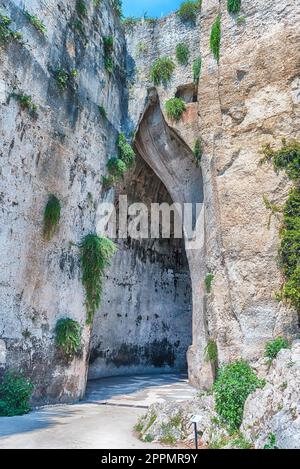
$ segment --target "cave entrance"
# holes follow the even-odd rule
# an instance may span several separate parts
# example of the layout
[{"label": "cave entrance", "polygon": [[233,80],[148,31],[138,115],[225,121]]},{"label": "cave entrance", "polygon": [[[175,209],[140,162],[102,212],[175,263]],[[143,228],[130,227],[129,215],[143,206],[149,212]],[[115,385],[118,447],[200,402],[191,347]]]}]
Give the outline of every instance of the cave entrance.
[{"label": "cave entrance", "polygon": [[[179,371],[187,372],[186,354],[192,340],[192,301],[189,268],[183,239],[174,239],[172,223],[171,226],[171,237],[167,239],[119,239],[117,242],[119,249],[112,262],[105,284],[105,289],[100,314],[95,317],[92,336],[89,372],[89,378],[94,379],[110,376]],[[150,210],[150,203],[165,203],[172,205],[172,200],[163,183],[145,161],[137,154],[135,167],[116,190],[116,206],[120,195],[127,195],[128,205],[135,203],[144,203]]]},{"label": "cave entrance", "polygon": [[201,214],[194,222],[194,228],[199,236],[200,242],[196,249],[191,250],[188,240],[174,238],[133,240],[129,238],[119,241],[120,250],[113,260],[111,268],[106,280],[101,314],[96,317],[92,334],[89,378],[94,379],[106,376],[153,372],[184,370],[188,364],[189,377],[192,384],[203,386],[201,382],[211,384],[211,370],[205,371],[204,349],[208,339],[204,314],[204,300],[203,281],[205,269],[204,260],[204,222],[203,185],[201,169],[195,165],[193,153],[173,128],[167,124],[162,113],[157,93],[154,89],[149,91],[147,104],[136,135],[135,144],[137,155],[136,165],[116,191],[116,198],[120,194],[127,194],[129,203],[142,201],[147,204],[158,202],[176,203],[182,206],[186,203],[201,206]]}]

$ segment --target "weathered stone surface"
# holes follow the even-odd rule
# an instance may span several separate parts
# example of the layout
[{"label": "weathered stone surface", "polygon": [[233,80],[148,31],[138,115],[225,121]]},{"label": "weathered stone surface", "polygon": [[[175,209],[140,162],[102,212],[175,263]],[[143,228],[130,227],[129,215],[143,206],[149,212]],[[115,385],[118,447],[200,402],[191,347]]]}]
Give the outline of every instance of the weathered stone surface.
[{"label": "weathered stone surface", "polygon": [[154,405],[150,407],[147,413],[140,419],[136,428],[143,440],[164,441],[167,437],[174,444],[181,440],[191,441],[194,437],[193,428],[190,423],[192,416],[196,415],[200,417],[198,428],[202,444],[214,448],[237,448],[254,447],[261,450],[268,442],[270,435],[274,435],[276,440],[276,446],[283,449],[300,449],[300,398],[299,394],[300,378],[300,340],[296,340],[289,349],[282,350],[271,364],[264,357],[254,364],[253,368],[259,377],[264,377],[266,385],[249,396],[245,404],[243,420],[239,434],[231,436],[226,429],[226,425],[222,425],[219,417],[215,410],[214,394],[201,393],[197,398],[179,403],[175,402]]},{"label": "weathered stone surface", "polygon": [[211,441],[229,436],[224,428],[220,428],[218,424],[218,417],[214,410],[214,398],[210,395],[202,394],[192,400],[181,402],[171,402],[163,404],[156,404],[152,405],[144,416],[140,418],[136,427],[140,437],[143,440],[150,440],[174,444],[179,441],[188,441],[190,442],[194,440],[194,427],[190,420],[196,415],[201,418],[197,426],[202,445],[208,445]]},{"label": "weathered stone surface", "polygon": [[[188,244],[152,245],[148,243],[123,244],[108,273],[101,313],[96,317],[92,338],[92,376],[141,370],[147,367],[161,369],[147,359],[156,345],[162,348],[162,367],[181,366],[189,342],[188,363],[191,382],[202,388],[209,388],[213,381],[213,369],[205,359],[205,347],[210,338],[218,344],[220,364],[241,357],[254,362],[260,357],[266,341],[280,335],[293,339],[299,330],[297,314],[286,305],[275,301],[275,293],[282,285],[282,275],[276,261],[279,238],[280,221],[274,217],[268,230],[268,214],[263,202],[264,195],[277,204],[284,202],[291,185],[283,174],[276,175],[271,167],[259,167],[261,145],[267,142],[278,143],[281,136],[299,138],[299,29],[300,9],[298,1],[260,0],[242,0],[241,21],[227,13],[226,2],[206,0],[194,26],[180,21],[176,14],[153,22],[143,21],[126,33],[106,0],[98,8],[91,2],[88,6],[88,16],[83,20],[87,41],[82,33],[74,31],[75,5],[51,0],[31,0],[25,7],[43,20],[47,28],[46,38],[37,32],[24,16],[21,0],[11,0],[6,3],[6,11],[13,21],[12,28],[22,31],[23,43],[12,42],[1,47],[0,68],[0,154],[1,158],[0,217],[0,332],[6,348],[5,368],[24,369],[36,381],[35,401],[42,402],[76,399],[83,394],[86,381],[91,330],[85,325],[86,317],[78,245],[84,235],[96,229],[96,210],[101,201],[113,201],[120,191],[137,201],[134,191],[137,166],[128,176],[125,186],[104,193],[101,181],[108,158],[116,153],[115,141],[119,130],[137,131],[135,145],[138,153],[152,169],[153,187],[140,185],[140,198],[149,200],[155,192],[154,185],[165,186],[163,196],[176,202],[199,202],[203,206],[196,228],[200,241],[196,249],[190,250]],[[83,354],[69,365],[61,361],[56,352],[53,332],[57,319],[66,316],[76,319],[83,327]],[[170,84],[154,88],[149,79],[151,65],[160,55],[175,58],[175,49],[178,42],[186,42],[191,50],[188,67],[177,65]],[[42,239],[43,211],[50,193],[56,194],[62,202],[62,217],[58,232],[49,244]],[[188,100],[187,109],[179,123],[171,122],[165,115],[164,102],[178,93]],[[208,48],[211,26],[220,11],[222,15],[221,59],[219,67]],[[60,94],[53,72],[59,67],[79,70],[74,92],[71,88]],[[105,71],[102,36],[114,36],[116,69],[110,79]],[[28,94],[38,106],[38,119],[32,119],[10,95],[13,91]],[[202,55],[202,70],[196,102],[189,90],[192,85],[192,61]],[[203,140],[202,170],[195,166],[192,150],[198,136]],[[206,273],[214,274],[212,293],[205,292],[204,281]],[[104,105],[109,119],[104,120],[99,113],[98,105]],[[147,279],[152,279],[146,295],[141,295]],[[191,341],[191,314],[193,334]]]},{"label": "weathered stone surface", "polygon": [[[168,125],[193,149],[196,138],[200,137],[203,143],[202,176],[205,208],[203,218],[198,228],[205,240],[204,249],[192,252],[190,259],[193,299],[193,345],[188,353],[189,373],[192,382],[205,388],[212,384],[212,372],[205,363],[203,351],[209,337],[217,342],[220,362],[226,362],[241,356],[253,362],[261,356],[266,341],[280,334],[292,338],[298,329],[297,314],[286,305],[276,303],[275,294],[281,287],[282,277],[276,262],[278,243],[279,221],[274,218],[268,230],[268,214],[262,199],[265,194],[276,203],[283,203],[291,186],[284,175],[276,175],[272,168],[259,166],[261,146],[267,142],[279,142],[281,137],[299,137],[299,68],[298,53],[300,8],[294,0],[284,3],[277,1],[243,1],[240,15],[245,21],[238,21],[236,16],[227,14],[226,4],[212,0],[204,2],[196,26],[184,25],[175,14],[150,24],[142,21],[126,34],[128,54],[127,63],[132,73],[129,97],[130,129],[140,122],[140,129],[144,126],[153,90],[147,98],[146,88],[154,87],[150,80],[151,65],[158,56],[170,56],[176,63],[175,52],[177,42],[186,42],[191,50],[190,62],[186,68],[177,66],[169,85],[156,87],[161,109]],[[186,112],[178,123],[170,122],[165,115],[164,104],[181,86],[192,83],[192,60],[200,55],[202,59],[202,70],[198,90],[197,102],[188,103]],[[194,178],[187,183],[184,168],[186,163],[177,162],[176,153],[169,165],[177,163],[177,179],[166,178],[161,170],[166,160],[159,153],[151,155],[137,147],[164,182],[172,197],[180,199]],[[209,45],[211,27],[218,13],[222,15],[221,56],[219,66],[212,56]],[[205,295],[203,281],[207,271],[215,276],[211,295]]]},{"label": "weathered stone surface", "polygon": [[255,443],[255,448],[260,449],[267,443],[269,435],[272,434],[276,436],[276,444],[279,448],[286,449],[300,449],[300,397],[299,393],[300,385],[300,341],[296,341],[290,349],[282,350],[272,364],[266,377],[267,385],[262,389],[258,390],[249,397],[245,404],[244,417],[242,427],[242,431],[248,439]]},{"label": "weathered stone surface", "polygon": [[[122,120],[123,85],[121,81],[122,69],[124,75],[124,38],[120,24],[106,1],[98,11],[90,2],[87,19],[82,20],[89,40],[85,45],[82,35],[74,31],[72,24],[76,20],[75,3],[48,0],[27,2],[25,8],[43,20],[48,30],[45,38],[25,19],[22,1],[7,1],[5,12],[12,20],[11,27],[24,35],[22,43],[12,42],[1,46],[0,69],[0,154],[1,158],[0,217],[0,336],[6,341],[6,368],[24,370],[35,383],[34,399],[36,403],[55,402],[62,400],[73,400],[82,396],[85,389],[90,330],[85,326],[86,314],[84,292],[82,287],[78,244],[86,233],[95,231],[95,210],[101,199],[101,177],[105,172],[106,159],[115,151],[115,142]],[[54,340],[54,329],[57,319],[67,316],[76,320],[83,326],[83,355],[67,364],[57,355]],[[49,243],[43,240],[43,214],[48,198],[52,192],[61,200],[62,212],[58,231]],[[102,35],[114,34],[117,66],[114,76],[110,79],[104,69]],[[59,90],[53,73],[60,67],[79,71],[74,91],[69,86],[64,93]],[[31,118],[10,95],[14,92],[30,95],[37,106],[37,119]],[[106,108],[108,120],[102,120],[98,108],[100,104]],[[92,194],[92,203],[88,194]]]}]

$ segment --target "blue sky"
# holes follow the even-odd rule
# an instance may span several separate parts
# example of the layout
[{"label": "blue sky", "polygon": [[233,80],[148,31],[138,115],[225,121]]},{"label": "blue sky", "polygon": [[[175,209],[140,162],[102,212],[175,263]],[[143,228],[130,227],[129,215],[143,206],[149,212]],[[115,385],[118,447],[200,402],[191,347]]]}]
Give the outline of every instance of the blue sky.
[{"label": "blue sky", "polygon": [[175,11],[182,2],[182,0],[123,0],[123,12],[124,16],[134,16],[138,17],[142,16],[146,11],[149,17],[159,17],[167,14],[173,11]]}]

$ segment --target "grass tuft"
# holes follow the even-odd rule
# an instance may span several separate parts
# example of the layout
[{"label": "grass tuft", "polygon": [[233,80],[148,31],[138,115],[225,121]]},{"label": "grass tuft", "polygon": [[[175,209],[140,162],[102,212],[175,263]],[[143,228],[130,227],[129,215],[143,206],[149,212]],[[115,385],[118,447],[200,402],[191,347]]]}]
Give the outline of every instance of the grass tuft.
[{"label": "grass tuft", "polygon": [[281,337],[279,337],[274,340],[267,342],[265,350],[265,357],[269,358],[271,360],[275,359],[279,353],[282,349],[288,349],[289,347],[289,342],[285,339]]},{"label": "grass tuft", "polygon": [[182,2],[177,13],[179,17],[182,21],[186,21],[188,22],[195,23],[197,17],[197,13],[200,11],[202,4],[202,0],[198,0],[192,1],[193,0],[189,0]]},{"label": "grass tuft", "polygon": [[241,6],[241,0],[227,0],[227,8],[228,12],[232,14],[236,14],[240,12]]},{"label": "grass tuft", "polygon": [[79,351],[81,347],[81,327],[79,323],[69,318],[65,318],[58,320],[55,328],[56,340],[56,344],[58,348],[62,351],[67,358],[73,358]]},{"label": "grass tuft", "polygon": [[168,118],[174,121],[179,121],[181,118],[183,113],[186,109],[186,105],[182,98],[178,98],[174,97],[166,101],[165,106],[166,111]]},{"label": "grass tuft", "polygon": [[207,293],[211,293],[212,289],[212,284],[214,280],[214,275],[210,273],[206,275],[205,280],[205,284]]},{"label": "grass tuft", "polygon": [[200,77],[202,64],[202,60],[201,57],[199,57],[193,61],[192,72],[193,70],[193,80],[195,84],[198,84]]},{"label": "grass tuft", "polygon": [[104,36],[103,38],[104,58],[104,65],[106,70],[109,74],[113,73],[114,67],[113,53],[114,49],[114,41],[112,36]]},{"label": "grass tuft", "polygon": [[175,65],[171,58],[166,57],[162,57],[162,58],[157,59],[155,63],[153,65],[151,71],[151,78],[154,84],[155,85],[166,84],[171,80],[175,67]]},{"label": "grass tuft", "polygon": [[45,208],[44,215],[44,224],[43,233],[44,237],[48,242],[52,238],[57,228],[60,219],[61,211],[61,206],[60,202],[56,196],[52,195],[49,198],[49,199]]},{"label": "grass tuft", "polygon": [[40,34],[45,35],[46,35],[47,31],[47,29],[45,25],[42,20],[41,20],[35,15],[30,14],[28,11],[25,11],[25,15],[28,20]]},{"label": "grass tuft", "polygon": [[179,64],[186,66],[188,63],[190,54],[188,45],[184,43],[178,43],[176,47],[176,57]]},{"label": "grass tuft", "polygon": [[222,16],[218,15],[212,27],[210,39],[210,48],[214,56],[214,57],[217,61],[219,64],[220,56],[221,36],[221,17]]},{"label": "grass tuft", "polygon": [[199,167],[200,167],[202,158],[203,151],[202,150],[202,142],[201,138],[198,138],[195,143],[194,150],[194,156],[196,161],[196,165]]},{"label": "grass tuft", "polygon": [[80,246],[81,252],[82,272],[83,270],[82,281],[86,291],[87,323],[91,325],[96,311],[99,308],[101,300],[103,278],[106,268],[109,264],[111,257],[116,253],[117,249],[116,245],[112,241],[107,238],[99,237],[95,234],[88,234],[83,240]]}]

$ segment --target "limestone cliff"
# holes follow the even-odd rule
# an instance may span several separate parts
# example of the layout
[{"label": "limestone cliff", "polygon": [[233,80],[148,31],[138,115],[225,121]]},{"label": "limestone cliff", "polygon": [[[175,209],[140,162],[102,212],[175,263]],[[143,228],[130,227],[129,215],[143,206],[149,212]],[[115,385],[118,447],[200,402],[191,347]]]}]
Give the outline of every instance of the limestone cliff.
[{"label": "limestone cliff", "polygon": [[[81,18],[73,2],[55,2],[51,0],[27,0],[25,9],[39,17],[48,29],[44,36],[35,28],[24,13],[23,1],[9,0],[0,9],[12,20],[11,28],[22,33],[22,39],[1,45],[0,62],[0,206],[1,210],[0,347],[0,367],[24,369],[35,382],[35,403],[73,399],[83,396],[91,351],[90,376],[95,377],[139,371],[167,371],[184,367],[187,347],[190,380],[201,387],[210,387],[214,370],[205,358],[205,347],[210,339],[217,343],[220,362],[227,362],[241,356],[253,362],[260,356],[266,341],[278,335],[293,338],[298,331],[298,317],[293,309],[274,299],[283,278],[276,261],[280,221],[273,217],[269,230],[264,194],[275,203],[285,201],[290,185],[287,178],[259,165],[261,146],[267,142],[279,142],[281,137],[299,137],[300,78],[299,59],[299,1],[289,0],[283,4],[278,0],[243,0],[239,19],[228,14],[225,1],[205,0],[195,24],[185,23],[175,14],[156,21],[141,21],[124,28],[109,2],[86,2],[87,12]],[[201,242],[195,251],[178,241],[118,241],[119,250],[107,274],[102,305],[96,316],[92,330],[85,324],[86,312],[78,245],[86,234],[95,232],[97,206],[102,201],[112,201],[120,194],[126,194],[131,202],[197,202],[203,206],[196,228]],[[116,153],[116,139],[121,129],[129,136],[135,131],[136,165],[118,186],[105,192],[102,183],[108,159]],[[83,327],[83,354],[69,363],[60,359],[55,346],[54,329],[57,319],[67,316],[76,319]],[[179,41],[189,45],[190,56],[188,66],[177,65],[168,86],[154,86],[150,78],[150,68],[158,57],[169,56],[176,62],[175,49]],[[56,195],[62,203],[62,214],[58,232],[49,243],[42,236],[43,212],[50,194]],[[187,108],[178,124],[170,121],[165,112],[165,101],[175,95],[184,98]],[[209,48],[211,26],[221,13],[222,38],[219,65]],[[103,42],[110,35],[114,38],[114,71],[111,75],[105,70]],[[12,94],[29,94],[37,107],[35,117],[25,111]],[[203,151],[201,169],[196,166],[193,153],[195,140],[202,139]],[[69,75],[76,70],[63,91],[57,84],[57,69],[64,69]],[[200,80],[195,89],[191,63],[200,56],[202,61]],[[205,292],[204,278],[209,273],[214,276],[212,293]],[[105,107],[107,118],[100,112],[99,105]]]}]

